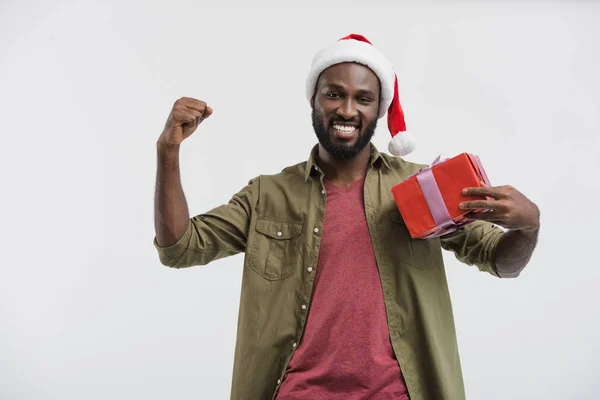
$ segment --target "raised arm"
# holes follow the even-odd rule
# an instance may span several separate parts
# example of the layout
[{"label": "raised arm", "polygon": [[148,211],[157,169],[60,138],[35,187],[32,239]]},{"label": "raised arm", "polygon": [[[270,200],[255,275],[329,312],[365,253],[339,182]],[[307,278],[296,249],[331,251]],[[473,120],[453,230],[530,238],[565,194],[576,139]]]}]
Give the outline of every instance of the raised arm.
[{"label": "raised arm", "polygon": [[162,264],[175,268],[183,268],[198,265],[205,265],[215,260],[245,251],[248,237],[248,232],[253,210],[257,203],[259,196],[260,179],[253,179],[227,202],[208,211],[191,218],[180,180],[179,163],[179,148],[183,140],[190,136],[202,121],[212,114],[212,109],[204,102],[189,98],[182,98],[175,103],[167,121],[163,132],[157,142],[158,157],[155,202],[155,233],[154,243]]},{"label": "raised arm", "polygon": [[188,227],[190,216],[180,179],[179,158],[179,151],[181,143],[195,131],[201,122],[212,114],[212,109],[203,101],[185,97],[176,101],[167,120],[163,131],[157,142],[157,172],[154,205],[155,203],[155,223],[156,241],[159,246],[166,247],[174,244],[184,235]]}]

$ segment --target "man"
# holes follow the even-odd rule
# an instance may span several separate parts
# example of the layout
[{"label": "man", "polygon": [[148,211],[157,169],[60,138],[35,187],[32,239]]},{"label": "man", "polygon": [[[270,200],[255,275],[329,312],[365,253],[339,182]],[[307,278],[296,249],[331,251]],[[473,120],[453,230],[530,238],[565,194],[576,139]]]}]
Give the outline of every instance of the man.
[{"label": "man", "polygon": [[156,245],[162,264],[177,268],[203,264],[245,251],[238,329],[231,394],[231,399],[368,399],[457,400],[465,397],[450,299],[440,249],[452,250],[458,259],[498,277],[516,277],[526,265],[535,247],[539,226],[539,211],[533,203],[512,187],[465,188],[468,195],[489,195],[494,201],[467,201],[461,206],[465,209],[484,209],[488,212],[471,214],[474,222],[440,238],[421,240],[411,238],[391,195],[390,188],[424,167],[378,152],[370,142],[378,119],[387,113],[392,140],[389,151],[398,155],[408,154],[413,146],[405,130],[403,113],[399,103],[396,77],[388,62],[363,36],[351,35],[321,50],[315,57],[307,82],[307,96],[311,104],[313,125],[319,143],[313,148],[308,161],[287,168],[277,175],[256,177],[226,204],[190,219],[179,175],[179,147],[213,111],[205,102],[185,97],[176,102],[157,143],[158,163],[155,209]]}]

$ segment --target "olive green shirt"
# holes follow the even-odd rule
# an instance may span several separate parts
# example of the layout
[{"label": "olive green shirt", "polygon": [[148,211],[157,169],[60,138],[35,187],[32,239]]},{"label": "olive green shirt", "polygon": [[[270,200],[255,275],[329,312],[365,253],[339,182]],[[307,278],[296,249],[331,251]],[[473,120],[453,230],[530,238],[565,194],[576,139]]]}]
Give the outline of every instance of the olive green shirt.
[{"label": "olive green shirt", "polygon": [[[289,361],[301,340],[310,307],[304,309],[301,305],[309,305],[314,284],[327,199],[323,183],[324,175],[316,163],[318,147],[314,146],[308,161],[286,168],[279,174],[258,176],[224,205],[192,218],[183,237],[170,247],[160,247],[154,239],[162,265],[177,268],[204,265],[221,258],[245,252],[232,382],[231,399],[273,399],[283,379]],[[380,153],[371,144],[371,157],[364,185],[364,197],[366,218],[381,280],[391,343],[405,379],[411,400],[459,400],[465,397],[452,309],[442,257],[442,248],[452,251],[460,261],[498,277],[494,264],[495,249],[504,230],[485,222],[475,222],[441,238],[424,240],[411,238],[389,190],[425,166]]]}]

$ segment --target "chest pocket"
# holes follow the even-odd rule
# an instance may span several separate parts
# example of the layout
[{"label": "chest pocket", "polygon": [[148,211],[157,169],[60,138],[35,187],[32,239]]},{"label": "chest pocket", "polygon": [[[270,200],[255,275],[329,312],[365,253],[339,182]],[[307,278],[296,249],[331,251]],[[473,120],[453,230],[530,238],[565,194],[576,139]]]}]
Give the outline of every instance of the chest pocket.
[{"label": "chest pocket", "polygon": [[402,261],[410,264],[420,269],[422,269],[426,267],[430,245],[429,240],[417,239],[412,239],[404,221],[399,211],[394,210],[389,213],[391,229],[393,232],[393,237],[395,241],[395,245],[398,249]]},{"label": "chest pocket", "polygon": [[284,279],[292,275],[298,263],[301,250],[301,239],[302,223],[281,221],[263,218],[258,218],[255,228],[256,231],[250,255],[250,262],[252,269],[265,278],[272,281]]}]

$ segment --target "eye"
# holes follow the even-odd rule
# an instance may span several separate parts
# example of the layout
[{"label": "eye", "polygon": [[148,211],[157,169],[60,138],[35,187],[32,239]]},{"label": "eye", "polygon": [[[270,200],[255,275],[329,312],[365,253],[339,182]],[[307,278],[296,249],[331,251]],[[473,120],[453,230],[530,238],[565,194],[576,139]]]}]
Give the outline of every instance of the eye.
[{"label": "eye", "polygon": [[371,102],[371,99],[367,97],[361,97],[357,100],[362,103],[367,103]]},{"label": "eye", "polygon": [[327,92],[326,95],[329,98],[339,98],[339,94],[336,92]]}]

